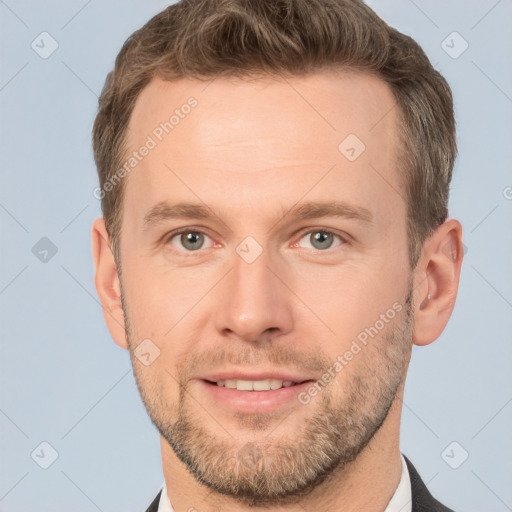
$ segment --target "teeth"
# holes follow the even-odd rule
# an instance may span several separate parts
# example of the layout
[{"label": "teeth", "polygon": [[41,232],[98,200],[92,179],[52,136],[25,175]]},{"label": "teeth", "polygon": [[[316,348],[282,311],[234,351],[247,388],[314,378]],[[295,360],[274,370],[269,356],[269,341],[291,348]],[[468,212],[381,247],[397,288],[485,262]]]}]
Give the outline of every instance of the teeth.
[{"label": "teeth", "polygon": [[238,390],[251,391],[264,391],[280,389],[282,387],[289,387],[297,383],[290,381],[285,381],[274,379],[268,379],[256,381],[239,380],[231,379],[217,381],[217,385],[220,386]]},{"label": "teeth", "polygon": [[274,389],[279,389],[283,386],[283,382],[279,380],[275,379],[271,379],[270,382],[270,389],[276,390]]},{"label": "teeth", "polygon": [[253,383],[250,381],[237,380],[236,383],[236,389],[238,390],[249,391],[253,390]]},{"label": "teeth", "polygon": [[[257,391],[265,391],[271,389],[271,381],[268,379],[265,380],[249,382],[250,386],[252,384],[251,388],[250,389]],[[237,389],[241,389],[238,386]]]}]

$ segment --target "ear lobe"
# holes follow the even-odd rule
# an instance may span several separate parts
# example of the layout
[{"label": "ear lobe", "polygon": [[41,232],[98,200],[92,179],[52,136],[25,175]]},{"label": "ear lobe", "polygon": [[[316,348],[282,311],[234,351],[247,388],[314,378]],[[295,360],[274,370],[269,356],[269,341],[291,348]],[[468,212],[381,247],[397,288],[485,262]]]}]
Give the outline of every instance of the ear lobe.
[{"label": "ear lobe", "polygon": [[436,229],[434,233],[424,244],[423,255],[415,271],[415,304],[419,304],[415,308],[413,339],[414,344],[420,346],[428,345],[437,339],[444,330],[453,311],[457,294],[463,257],[462,228],[460,222],[454,219],[449,219]]},{"label": "ear lobe", "polygon": [[92,253],[95,269],[95,287],[102,306],[104,318],[110,333],[116,344],[123,348],[128,349],[121,299],[120,282],[115,261],[110,246],[110,237],[106,228],[104,218],[100,217],[93,222],[91,235]]}]

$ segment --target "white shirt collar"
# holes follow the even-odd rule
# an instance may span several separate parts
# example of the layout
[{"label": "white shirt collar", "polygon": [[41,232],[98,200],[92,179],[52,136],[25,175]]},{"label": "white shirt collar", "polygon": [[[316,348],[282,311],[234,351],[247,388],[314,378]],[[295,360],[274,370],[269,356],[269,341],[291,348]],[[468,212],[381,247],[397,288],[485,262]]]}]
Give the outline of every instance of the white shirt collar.
[{"label": "white shirt collar", "polygon": [[166,484],[164,480],[164,482],[163,487],[159,503],[158,512],[174,512],[174,510],[171,504],[167,494]]},{"label": "white shirt collar", "polygon": [[[406,462],[402,454],[401,456],[402,470],[400,481],[396,490],[384,512],[411,512],[412,508],[412,496],[410,478]],[[168,497],[165,480],[164,482],[162,492],[159,503],[158,512],[175,512]]]},{"label": "white shirt collar", "polygon": [[397,488],[386,508],[383,512],[411,512],[412,508],[412,495],[410,477],[406,461],[401,454],[402,470],[401,477]]}]

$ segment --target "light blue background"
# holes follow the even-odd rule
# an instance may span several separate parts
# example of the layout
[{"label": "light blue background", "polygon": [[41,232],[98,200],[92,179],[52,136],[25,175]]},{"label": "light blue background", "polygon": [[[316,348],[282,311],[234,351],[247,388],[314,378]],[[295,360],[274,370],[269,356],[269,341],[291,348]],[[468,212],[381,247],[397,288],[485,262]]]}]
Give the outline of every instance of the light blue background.
[{"label": "light blue background", "polygon": [[[0,512],[53,511],[102,512],[144,511],[163,483],[158,436],[142,404],[131,371],[128,353],[114,345],[105,326],[94,287],[90,242],[91,223],[100,213],[100,205],[91,192],[98,184],[89,141],[99,93],[124,39],[169,3],[155,0],[66,1],[6,0],[0,2],[2,62],[0,84],[2,183],[0,191],[1,253],[0,284],[1,329],[0,382]],[[453,88],[458,126],[459,153],[452,188],[450,215],[462,221],[467,249],[455,311],[443,335],[431,346],[414,349],[406,389],[401,432],[401,450],[411,459],[435,496],[458,512],[502,512],[512,509],[512,341],[511,200],[506,198],[506,187],[511,187],[512,137],[512,5],[510,1],[372,0],[369,4],[389,23],[417,40]],[[51,444],[60,456],[48,469],[41,469],[30,456],[43,440]],[[30,46],[42,31],[48,31],[60,46],[48,59],[42,59]],[[469,47],[457,60],[448,56],[440,43],[455,30],[469,43]],[[458,469],[450,468],[440,454],[455,440],[470,456]],[[48,237],[59,250],[46,264],[35,257],[31,248],[43,237]]]}]

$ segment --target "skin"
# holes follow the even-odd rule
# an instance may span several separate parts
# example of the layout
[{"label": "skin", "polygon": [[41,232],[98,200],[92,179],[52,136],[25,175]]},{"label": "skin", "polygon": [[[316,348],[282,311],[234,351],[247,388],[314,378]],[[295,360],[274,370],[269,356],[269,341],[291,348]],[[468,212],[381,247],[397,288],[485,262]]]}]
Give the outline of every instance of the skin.
[{"label": "skin", "polygon": [[[129,125],[128,148],[135,151],[161,122],[192,95],[199,103],[126,177],[120,252],[122,272],[120,279],[103,218],[95,220],[92,231],[95,283],[110,333],[117,344],[130,351],[136,381],[149,414],[160,433],[163,471],[174,511],[255,510],[296,511],[310,510],[383,511],[398,485],[401,472],[399,434],[403,389],[413,344],[424,346],[439,338],[449,319],[456,299],[463,255],[461,223],[451,217],[425,242],[416,269],[409,269],[406,230],[406,208],[394,157],[398,141],[395,102],[389,87],[377,77],[349,71],[324,71],[303,78],[215,79],[209,84],[188,78],[169,83],[154,79],[139,95]],[[371,326],[397,302],[401,309],[306,406],[294,400],[268,414],[239,414],[203,393],[199,378],[211,372],[235,367],[250,370],[281,368],[319,379],[365,328]],[[285,215],[297,202],[341,200],[369,209],[374,219],[371,223],[334,216],[300,221]],[[206,204],[216,215],[209,219],[167,219],[144,230],[144,215],[162,200]],[[355,161],[349,161],[337,148],[350,132],[357,135],[367,148]],[[149,366],[142,364],[133,352],[148,337],[161,352]],[[249,264],[235,250],[248,235],[256,240],[263,252]],[[183,227],[206,234],[192,251],[174,231]],[[332,245],[318,246],[311,236],[324,229],[334,233]]]}]

